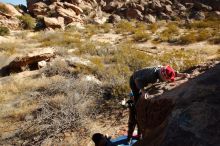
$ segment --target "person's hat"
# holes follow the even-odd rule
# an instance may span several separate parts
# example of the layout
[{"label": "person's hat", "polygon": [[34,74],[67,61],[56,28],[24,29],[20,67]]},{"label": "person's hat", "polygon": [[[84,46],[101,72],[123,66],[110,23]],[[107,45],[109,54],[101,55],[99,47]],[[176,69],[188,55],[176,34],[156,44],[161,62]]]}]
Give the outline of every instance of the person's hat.
[{"label": "person's hat", "polygon": [[160,68],[159,72],[160,78],[164,81],[174,81],[175,79],[175,72],[173,68],[168,65],[166,66],[164,66]]}]

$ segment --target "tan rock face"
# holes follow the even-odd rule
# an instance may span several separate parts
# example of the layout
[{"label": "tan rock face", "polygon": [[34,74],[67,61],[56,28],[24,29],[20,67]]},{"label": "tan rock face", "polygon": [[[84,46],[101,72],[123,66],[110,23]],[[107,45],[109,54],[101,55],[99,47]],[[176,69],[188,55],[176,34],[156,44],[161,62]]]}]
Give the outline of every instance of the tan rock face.
[{"label": "tan rock face", "polygon": [[[177,1],[165,0],[132,1],[102,0],[93,0],[89,1],[83,0],[49,0],[45,1],[35,0],[27,0],[28,11],[36,17],[40,15],[47,17],[52,17],[56,18],[58,17],[63,17],[65,25],[74,22],[78,22],[82,23],[86,21],[91,22],[97,22],[97,17],[100,21],[103,16],[99,15],[99,10],[103,15],[106,13],[110,13],[110,15],[114,14],[118,15],[122,18],[127,19],[136,19],[141,21],[145,21],[150,23],[154,23],[157,19],[155,18],[166,20],[170,20],[177,17],[185,19],[187,16],[193,16],[188,18],[198,19],[200,20],[205,18],[203,14],[204,11],[209,11],[214,10],[212,2],[208,2],[205,0],[175,0]],[[215,4],[219,4],[219,0],[213,0]],[[190,7],[187,6],[190,4],[185,2],[192,2]],[[194,16],[190,13],[193,12]]]},{"label": "tan rock face", "polygon": [[75,5],[65,2],[64,1],[64,6],[73,10],[75,10],[73,11],[77,14],[75,15],[78,15],[83,13],[83,10],[79,7]]},{"label": "tan rock face", "polygon": [[15,7],[10,4],[0,3],[0,7],[4,7],[6,11],[5,12],[5,13],[10,15],[11,16],[21,16],[22,14],[15,9]]},{"label": "tan rock face", "polygon": [[31,70],[38,69],[38,62],[43,61],[47,61],[55,56],[54,52],[50,49],[43,51],[33,52],[32,54],[28,54],[23,56],[17,57],[7,65],[0,70],[0,75],[5,76],[10,74],[11,73],[22,72],[24,68],[29,67]]},{"label": "tan rock face", "polygon": [[146,21],[148,23],[155,23],[156,21],[156,17],[152,15],[148,14],[149,15],[144,16],[144,21]]},{"label": "tan rock face", "polygon": [[44,3],[42,2],[38,2],[33,4],[29,7],[28,8],[29,12],[35,16],[40,15],[47,15],[48,6]]},{"label": "tan rock face", "polygon": [[12,30],[19,30],[20,28],[20,22],[17,18],[13,18],[7,19],[6,17],[2,17],[2,19],[0,14],[0,26],[6,27]]},{"label": "tan rock face", "polygon": [[132,19],[144,20],[143,19],[143,14],[137,9],[128,9],[126,13],[127,18]]},{"label": "tan rock face", "polygon": [[46,27],[53,28],[53,29],[58,28],[64,28],[64,18],[62,17],[54,18],[44,17],[44,20]]}]

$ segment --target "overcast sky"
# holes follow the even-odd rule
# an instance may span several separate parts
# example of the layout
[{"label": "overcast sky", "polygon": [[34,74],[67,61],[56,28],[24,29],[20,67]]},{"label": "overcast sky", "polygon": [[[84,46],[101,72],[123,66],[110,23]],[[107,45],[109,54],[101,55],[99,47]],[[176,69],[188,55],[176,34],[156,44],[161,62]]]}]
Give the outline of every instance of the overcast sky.
[{"label": "overcast sky", "polygon": [[0,0],[0,2],[9,3],[16,5],[21,4],[26,5],[26,0]]}]

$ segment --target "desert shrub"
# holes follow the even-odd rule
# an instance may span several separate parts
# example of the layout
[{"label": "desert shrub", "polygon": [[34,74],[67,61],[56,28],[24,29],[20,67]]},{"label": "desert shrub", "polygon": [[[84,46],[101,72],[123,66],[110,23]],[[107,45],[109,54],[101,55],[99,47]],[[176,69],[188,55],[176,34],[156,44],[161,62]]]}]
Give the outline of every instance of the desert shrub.
[{"label": "desert shrub", "polygon": [[212,34],[210,30],[204,29],[202,30],[198,30],[197,32],[195,31],[190,31],[185,34],[181,35],[179,39],[179,42],[182,44],[188,44],[202,41],[209,40],[212,36]]},{"label": "desert shrub", "polygon": [[153,23],[148,25],[148,29],[153,33],[155,33],[158,29],[159,27],[157,23]]},{"label": "desert shrub", "polygon": [[160,35],[159,38],[160,41],[166,41],[171,42],[175,41],[175,36],[176,38],[179,34],[179,29],[177,25],[172,23],[170,23],[166,26],[168,27],[159,34]]},{"label": "desert shrub", "polygon": [[94,85],[93,83],[74,78],[70,78],[66,79],[64,78],[58,82],[52,82],[47,86],[33,89],[36,94],[31,94],[33,99],[38,100],[38,107],[34,111],[30,110],[27,114],[36,116],[35,118],[25,121],[23,121],[22,125],[18,128],[20,129],[17,135],[12,138],[23,141],[25,140],[26,144],[31,145],[35,144],[40,145],[48,138],[52,139],[54,143],[61,142],[56,139],[62,137],[63,133],[69,130],[78,131],[75,136],[77,137],[75,145],[83,144],[80,142],[84,137],[88,137],[90,131],[89,126],[89,120],[93,119],[96,115],[95,101],[99,96],[99,89],[98,85]]},{"label": "desert shrub", "polygon": [[210,43],[213,44],[220,44],[220,33],[210,39],[209,40]]},{"label": "desert shrub", "polygon": [[204,58],[199,51],[189,50],[175,50],[171,52],[167,52],[159,56],[158,57],[160,63],[163,64],[169,64],[176,69],[182,71],[189,68],[202,63],[204,62]]},{"label": "desert shrub", "polygon": [[90,38],[92,36],[98,33],[99,31],[100,33],[99,27],[97,25],[91,24],[87,24],[85,27],[84,31],[83,31],[86,35],[86,37]]},{"label": "desert shrub", "polygon": [[36,23],[35,19],[28,14],[26,14],[18,17],[22,24],[22,27],[25,29],[34,29],[36,25]]},{"label": "desert shrub", "polygon": [[112,24],[108,23],[104,23],[104,24],[99,25],[99,28],[103,30],[104,33],[106,33],[110,32],[113,27]]},{"label": "desert shrub", "polygon": [[140,51],[139,50],[134,44],[128,42],[121,44],[118,48],[118,50],[114,56],[113,61],[114,62],[120,64],[124,64],[122,65],[128,66],[131,71],[137,70],[146,66],[147,66],[151,65],[152,61],[152,56]]},{"label": "desert shrub", "polygon": [[136,25],[135,28],[141,30],[147,30],[148,29],[148,25],[146,23],[139,21],[138,21],[134,24]]},{"label": "desert shrub", "polygon": [[21,46],[22,45],[16,42],[3,42],[1,43],[0,44],[0,52],[7,53],[5,54],[11,55],[16,53],[17,48],[20,48]]},{"label": "desert shrub", "polygon": [[150,39],[150,35],[145,31],[141,30],[138,30],[134,31],[134,34],[132,36],[135,41],[146,41]]},{"label": "desert shrub", "polygon": [[110,66],[106,66],[101,72],[97,72],[100,79],[103,83],[103,86],[104,98],[110,99],[108,98],[114,98],[114,100],[122,99],[122,98],[126,96],[129,91],[129,88],[128,79],[131,74],[131,72],[129,69],[129,67],[121,64],[117,64]]},{"label": "desert shrub", "polygon": [[147,25],[142,22],[137,22],[135,23],[136,25],[134,29],[133,28],[133,32],[134,34],[132,36],[135,41],[148,41],[146,40],[150,39],[150,37],[148,33],[147,32]]},{"label": "desert shrub", "polygon": [[215,20],[210,20],[204,19],[206,20],[201,20],[193,21],[193,22],[186,25],[186,28],[193,29],[208,28],[218,28],[218,30],[220,26],[219,25],[220,22],[219,19]]},{"label": "desert shrub", "polygon": [[194,32],[188,32],[188,33],[181,35],[179,39],[179,43],[182,44],[186,44],[195,43],[196,41],[196,33]]},{"label": "desert shrub", "polygon": [[42,68],[41,73],[48,77],[57,75],[66,76],[70,76],[74,75],[73,72],[73,71],[64,60],[56,59],[56,60],[51,63],[51,64],[44,68]]},{"label": "desert shrub", "polygon": [[106,43],[91,41],[85,41],[87,42],[83,42],[78,49],[75,54],[81,55],[84,54],[88,54],[93,56],[94,55],[101,56],[105,56],[109,54],[110,53],[109,51],[109,47],[112,46],[108,43]]},{"label": "desert shrub", "polygon": [[33,39],[37,40],[41,43],[41,47],[51,46],[68,47],[66,48],[78,47],[81,43],[81,34],[77,32],[76,33],[70,32],[61,31],[57,31],[55,32],[42,32],[38,34],[39,35],[33,37]]},{"label": "desert shrub", "polygon": [[104,65],[103,59],[99,57],[92,57],[91,59],[90,57],[90,61],[95,65],[93,68],[93,74],[98,75],[100,78],[100,76],[104,70],[105,66]]},{"label": "desert shrub", "polygon": [[6,27],[0,27],[0,36],[10,35],[8,34],[10,34],[10,30]]},{"label": "desert shrub", "polygon": [[196,39],[196,41],[204,41],[209,39],[212,35],[210,31],[211,30],[204,29],[199,31],[198,31],[197,35],[198,35]]},{"label": "desert shrub", "polygon": [[122,20],[115,25],[115,29],[116,33],[120,33],[125,34],[133,33],[133,29],[135,28],[133,23],[126,20]]}]

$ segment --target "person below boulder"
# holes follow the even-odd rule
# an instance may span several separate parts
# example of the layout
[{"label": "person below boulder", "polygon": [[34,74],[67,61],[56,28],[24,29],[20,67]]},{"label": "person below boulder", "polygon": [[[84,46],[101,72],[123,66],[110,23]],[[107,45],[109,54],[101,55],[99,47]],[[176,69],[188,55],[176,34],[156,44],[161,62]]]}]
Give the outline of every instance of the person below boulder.
[{"label": "person below boulder", "polygon": [[[168,65],[167,66],[153,67],[149,67],[138,70],[133,73],[130,78],[130,87],[133,94],[133,96],[131,99],[134,103],[134,108],[130,108],[129,111],[128,131],[128,135],[127,140],[128,142],[131,141],[132,135],[134,131],[136,125],[139,127],[137,124],[136,118],[136,114],[135,107],[138,100],[141,95],[141,98],[148,99],[153,97],[153,95],[149,95],[147,91],[144,88],[151,84],[158,82],[171,82],[175,81],[175,77],[181,77],[185,78],[189,77],[189,74],[185,73],[180,73],[176,72],[173,68]],[[138,137],[141,137],[141,135],[139,131],[138,133]]]},{"label": "person below boulder", "polygon": [[100,133],[95,133],[94,135],[93,133],[92,139],[95,144],[95,146],[117,146],[115,145],[111,142],[109,138]]}]

